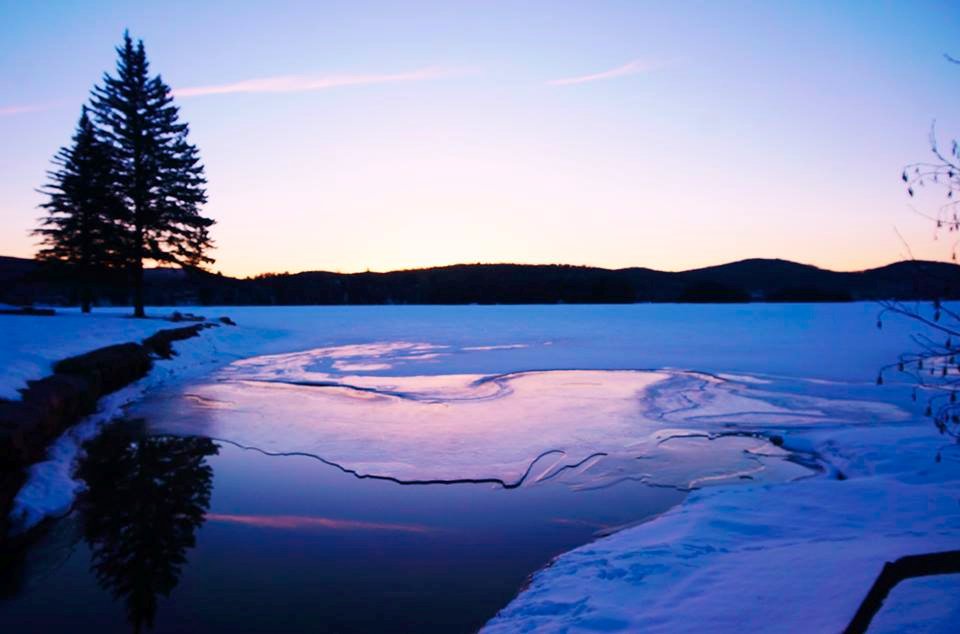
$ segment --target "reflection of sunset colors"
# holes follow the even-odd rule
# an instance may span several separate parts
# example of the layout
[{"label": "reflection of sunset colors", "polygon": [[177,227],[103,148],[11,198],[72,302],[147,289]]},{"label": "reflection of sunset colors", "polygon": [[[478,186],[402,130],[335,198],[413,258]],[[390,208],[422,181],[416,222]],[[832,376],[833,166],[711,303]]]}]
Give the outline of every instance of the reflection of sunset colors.
[{"label": "reflection of sunset colors", "polygon": [[[246,358],[225,367],[204,384],[192,386],[188,397],[151,403],[152,414],[166,421],[159,431],[175,434],[191,433],[191,421],[201,421],[207,435],[273,455],[295,455],[315,459],[360,477],[375,477],[410,484],[469,482],[520,487],[557,479],[577,488],[603,487],[625,479],[688,489],[750,476],[754,481],[788,479],[805,473],[805,469],[784,460],[786,453],[769,447],[762,456],[755,449],[769,444],[753,437],[721,437],[731,421],[754,425],[756,430],[829,423],[871,410],[876,420],[897,420],[903,415],[897,408],[767,392],[764,385],[681,371],[587,370],[528,371],[503,374],[418,374],[433,361],[420,358],[427,350],[446,355],[485,355],[510,344],[461,348],[420,342],[390,341]],[[391,367],[391,375],[343,374],[334,366],[339,360],[362,366],[377,364]],[[174,408],[177,417],[164,417],[164,408]]]},{"label": "reflection of sunset colors", "polygon": [[[95,12],[82,3],[5,3],[0,28],[0,255],[31,256],[40,185],[54,151],[68,141],[86,94],[109,66],[124,28],[144,39],[152,67],[178,92],[177,103],[206,164],[217,270],[234,275],[310,270],[364,271],[478,262],[560,263],[681,270],[752,257],[780,257],[846,271],[880,265],[906,256],[897,228],[917,257],[944,257],[925,222],[912,213],[899,175],[903,165],[928,156],[927,133],[934,118],[946,142],[960,132],[955,105],[960,69],[943,60],[943,53],[955,54],[960,4],[927,1],[892,3],[461,3],[294,3],[283,11],[270,4],[194,3],[189,20],[171,19],[166,3],[104,1]],[[934,207],[932,198],[917,205],[924,212]]]},{"label": "reflection of sunset colors", "polygon": [[433,528],[421,525],[374,522],[368,522],[357,520],[327,518],[323,517],[286,515],[278,515],[270,516],[208,513],[205,518],[210,521],[250,526],[259,528],[293,530],[317,529],[338,530],[364,530],[419,533],[434,532]]}]

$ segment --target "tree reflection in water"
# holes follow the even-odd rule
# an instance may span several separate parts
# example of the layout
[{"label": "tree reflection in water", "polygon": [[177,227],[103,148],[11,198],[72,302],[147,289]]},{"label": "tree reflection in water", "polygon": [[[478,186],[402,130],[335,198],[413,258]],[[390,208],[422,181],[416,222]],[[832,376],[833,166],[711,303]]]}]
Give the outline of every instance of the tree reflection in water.
[{"label": "tree reflection in water", "polygon": [[135,632],[152,627],[156,613],[158,595],[168,596],[177,585],[189,549],[195,545],[195,533],[204,521],[212,490],[212,470],[205,457],[218,453],[218,448],[210,439],[195,437],[148,436],[115,427],[88,443],[79,474],[89,487],[84,497],[84,534],[92,553],[92,568],[101,586],[110,591],[116,599],[125,601],[127,616]]}]

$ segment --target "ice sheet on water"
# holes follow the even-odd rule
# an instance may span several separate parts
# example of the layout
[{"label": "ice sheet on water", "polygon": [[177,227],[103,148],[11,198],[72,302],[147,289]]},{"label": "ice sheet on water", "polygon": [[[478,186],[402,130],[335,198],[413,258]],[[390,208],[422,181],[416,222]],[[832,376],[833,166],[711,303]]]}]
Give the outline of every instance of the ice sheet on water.
[{"label": "ice sheet on water", "polygon": [[[740,479],[790,479],[810,473],[762,436],[789,428],[872,419],[896,420],[902,412],[890,405],[838,401],[773,391],[770,385],[681,371],[587,370],[526,371],[492,375],[418,373],[418,366],[437,354],[483,353],[474,349],[456,349],[419,342],[390,342],[320,348],[296,353],[256,357],[235,362],[207,381],[174,395],[148,399],[137,407],[157,431],[182,434],[203,434],[274,453],[308,453],[359,474],[409,481],[492,480],[511,486],[559,478],[576,487],[607,486],[629,478],[657,485],[687,488]],[[381,376],[371,368],[402,366],[410,374]]]}]

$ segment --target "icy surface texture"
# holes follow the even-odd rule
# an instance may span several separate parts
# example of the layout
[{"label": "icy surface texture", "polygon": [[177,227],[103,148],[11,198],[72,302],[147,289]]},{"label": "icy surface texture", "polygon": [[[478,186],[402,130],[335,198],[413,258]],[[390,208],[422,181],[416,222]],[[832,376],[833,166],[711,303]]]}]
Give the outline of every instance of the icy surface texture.
[{"label": "icy surface texture", "polygon": [[[512,487],[559,477],[577,487],[607,486],[626,479],[685,489],[734,480],[790,479],[811,473],[795,461],[816,465],[816,456],[795,456],[771,443],[766,437],[785,429],[903,419],[905,414],[892,405],[821,398],[759,389],[759,384],[682,371],[590,370],[527,371],[493,375],[417,373],[418,367],[446,354],[482,354],[486,351],[418,342],[384,342],[319,348],[296,353],[256,357],[235,362],[212,376],[210,381],[145,400],[132,414],[147,417],[156,432],[202,434],[273,453],[306,453],[360,475],[388,478],[406,482],[484,480]],[[356,367],[395,370],[399,365],[414,374],[407,376],[351,373]]]}]

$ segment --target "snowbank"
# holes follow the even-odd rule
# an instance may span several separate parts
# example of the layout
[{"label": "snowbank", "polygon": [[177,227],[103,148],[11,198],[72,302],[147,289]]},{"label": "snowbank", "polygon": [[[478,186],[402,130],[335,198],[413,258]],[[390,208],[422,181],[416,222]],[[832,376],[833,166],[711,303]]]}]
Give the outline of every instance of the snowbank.
[{"label": "snowbank", "polygon": [[[26,481],[14,499],[10,515],[12,532],[28,530],[46,517],[60,515],[68,511],[82,485],[72,476],[84,443],[96,435],[103,425],[123,415],[127,407],[151,389],[201,376],[224,362],[220,347],[226,343],[243,340],[246,335],[228,332],[227,327],[204,330],[199,338],[179,341],[175,345],[175,359],[159,361],[147,376],[100,399],[96,412],[73,425],[48,448],[45,459],[29,467]],[[108,316],[94,335],[109,345],[118,341],[130,331],[120,326],[114,333],[105,325],[110,323]],[[144,327],[145,332],[153,332],[170,326],[170,321],[150,320]],[[82,328],[84,322],[71,320],[69,325]],[[79,331],[76,338],[91,341],[98,339],[83,336]],[[62,356],[56,355],[51,361],[59,360]],[[43,339],[44,333],[33,333]]]},{"label": "snowbank", "polygon": [[158,319],[133,319],[126,316],[127,308],[123,313],[115,310],[99,311],[86,315],[74,310],[60,310],[52,317],[0,315],[0,398],[14,400],[20,398],[19,390],[26,387],[27,381],[39,379],[51,374],[53,362],[109,345],[141,340],[159,330],[171,327],[171,322]]},{"label": "snowbank", "polygon": [[16,496],[10,513],[11,525],[16,532],[31,528],[47,517],[63,515],[71,508],[76,494],[82,489],[82,483],[73,478],[74,466],[83,444],[98,434],[101,427],[121,413],[122,407],[141,395],[143,391],[142,385],[138,384],[117,391],[101,399],[96,412],[71,427],[48,448],[45,460],[31,465],[28,471],[27,480]]},{"label": "snowbank", "polygon": [[[954,445],[946,449],[927,421],[803,434],[848,478],[843,480],[822,477],[784,484],[754,485],[704,490],[689,496],[681,506],[650,522],[566,553],[533,578],[530,585],[483,630],[491,633],[581,631],[701,632],[707,623],[710,631],[838,632],[845,627],[885,562],[904,555],[956,548],[960,540],[960,453]],[[905,624],[927,623],[920,631],[952,631],[958,611],[955,602],[929,612],[930,595],[906,588],[894,592],[877,618],[879,631],[898,631]],[[940,582],[931,580],[924,587],[936,586]],[[943,461],[934,462],[939,450]]]}]

